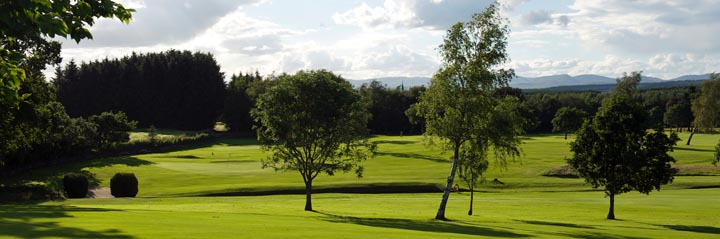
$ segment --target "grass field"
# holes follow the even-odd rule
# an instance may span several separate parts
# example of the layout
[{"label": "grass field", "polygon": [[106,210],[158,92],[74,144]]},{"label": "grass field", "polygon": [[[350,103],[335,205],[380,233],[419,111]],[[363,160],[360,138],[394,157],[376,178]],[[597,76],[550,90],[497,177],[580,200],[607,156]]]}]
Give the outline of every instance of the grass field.
[{"label": "grass field", "polygon": [[[69,171],[86,170],[95,173],[103,186],[107,186],[110,177],[117,172],[134,172],[140,180],[139,199],[74,199],[62,201],[0,206],[0,237],[21,238],[181,238],[185,237],[202,238],[369,238],[505,237],[572,238],[717,238],[720,234],[720,169],[710,164],[713,149],[720,135],[697,134],[691,146],[679,145],[673,155],[682,174],[703,176],[677,176],[674,183],[648,196],[633,192],[617,196],[616,215],[620,220],[604,220],[608,203],[602,192],[593,190],[580,179],[540,176],[544,172],[563,165],[569,155],[568,142],[558,135],[528,136],[523,146],[524,156],[510,163],[505,170],[498,169],[493,163],[486,177],[491,180],[497,178],[506,184],[487,183],[480,186],[476,197],[475,216],[466,216],[469,193],[456,193],[451,196],[447,215],[453,222],[432,221],[442,193],[368,194],[315,194],[313,204],[317,212],[303,212],[304,195],[247,196],[243,197],[210,197],[202,195],[250,192],[268,192],[304,188],[296,172],[277,172],[259,167],[264,154],[251,139],[222,140],[210,145],[190,150],[159,154],[150,154],[95,160],[67,165],[62,168],[39,170],[23,177],[28,180],[40,180]],[[364,188],[433,185],[441,184],[449,171],[449,153],[441,154],[439,148],[425,145],[421,136],[381,136],[373,139],[380,145],[377,158],[365,162],[365,176],[359,179],[352,175],[320,176],[314,185],[320,189],[352,187]]]}]

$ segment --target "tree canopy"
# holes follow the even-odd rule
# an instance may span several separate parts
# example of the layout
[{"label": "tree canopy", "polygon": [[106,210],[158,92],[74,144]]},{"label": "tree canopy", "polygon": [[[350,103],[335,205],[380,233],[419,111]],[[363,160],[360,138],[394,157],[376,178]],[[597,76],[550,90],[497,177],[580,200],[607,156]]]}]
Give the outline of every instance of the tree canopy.
[{"label": "tree canopy", "polygon": [[56,77],[53,82],[57,88],[58,100],[66,106],[69,115],[85,117],[107,111],[124,111],[129,119],[136,120],[141,128],[153,125],[159,128],[168,128],[188,130],[198,130],[211,128],[220,115],[225,101],[226,88],[223,74],[213,55],[206,53],[170,50],[165,52],[140,54],[134,54],[119,59],[96,61],[81,64],[79,67],[73,62],[68,63],[63,69],[58,69]]},{"label": "tree canopy", "polygon": [[94,25],[95,18],[116,18],[125,23],[129,23],[133,9],[126,9],[121,5],[110,0],[78,1],[21,0],[3,1],[0,6],[0,100],[3,111],[15,107],[25,96],[17,94],[26,76],[26,69],[33,67],[43,67],[49,63],[59,64],[59,43],[47,40],[56,36],[69,37],[78,42],[84,39],[93,39],[88,27]]},{"label": "tree canopy", "polygon": [[77,42],[93,38],[88,28],[93,25],[96,18],[116,18],[125,23],[130,22],[132,10],[110,0],[77,1],[16,0],[0,2],[0,167],[5,168],[25,163],[32,160],[43,160],[90,147],[87,143],[85,135],[92,135],[93,128],[83,119],[73,119],[67,116],[63,107],[55,101],[55,92],[51,85],[45,82],[42,72],[48,64],[57,64],[61,61],[60,52],[61,46],[59,42],[52,41],[52,37],[69,37]]},{"label": "tree canopy", "polygon": [[260,97],[252,113],[258,123],[256,130],[258,138],[264,149],[271,154],[263,161],[263,166],[284,171],[299,171],[306,186],[306,201],[305,210],[312,211],[311,191],[313,181],[321,172],[331,176],[336,172],[348,172],[353,170],[358,176],[362,176],[363,168],[359,163],[373,156],[376,146],[368,141],[367,123],[370,117],[359,95],[345,79],[326,70],[300,71],[293,75],[281,75],[275,85]]},{"label": "tree canopy", "polygon": [[555,116],[552,121],[553,127],[553,131],[558,132],[563,132],[566,140],[568,132],[574,132],[579,129],[587,116],[586,112],[580,109],[573,107],[562,107],[557,111]]},{"label": "tree canopy", "polygon": [[670,166],[676,160],[668,154],[679,139],[673,132],[670,136],[663,133],[661,129],[649,130],[645,122],[648,118],[648,113],[644,110],[636,92],[636,86],[641,78],[640,73],[633,73],[618,80],[618,86],[611,96],[605,99],[597,114],[583,124],[577,134],[577,140],[570,144],[573,157],[568,160],[569,164],[578,171],[579,175],[595,188],[603,187],[606,195],[610,198],[610,207],[607,218],[614,219],[614,201],[616,195],[636,190],[647,195],[652,190],[659,190],[662,185],[672,182],[676,170]]},{"label": "tree canopy", "polygon": [[[414,109],[419,116],[425,119],[425,136],[440,138],[445,145],[453,150],[452,164],[441,203],[435,219],[445,219],[445,209],[459,162],[460,155],[486,155],[487,150],[494,147],[496,152],[505,152],[497,155],[500,162],[504,161],[507,155],[514,156],[519,154],[519,134],[522,130],[522,123],[512,118],[496,117],[499,100],[493,96],[496,89],[506,86],[514,74],[513,70],[498,67],[508,60],[506,52],[508,28],[504,19],[499,14],[498,3],[489,6],[485,12],[474,15],[469,22],[459,22],[447,31],[443,44],[439,48],[443,63],[440,70],[434,75],[427,90],[422,94]],[[471,157],[466,159],[478,160],[484,157]],[[466,149],[473,152],[460,152]],[[489,120],[495,118],[499,121]]]}]

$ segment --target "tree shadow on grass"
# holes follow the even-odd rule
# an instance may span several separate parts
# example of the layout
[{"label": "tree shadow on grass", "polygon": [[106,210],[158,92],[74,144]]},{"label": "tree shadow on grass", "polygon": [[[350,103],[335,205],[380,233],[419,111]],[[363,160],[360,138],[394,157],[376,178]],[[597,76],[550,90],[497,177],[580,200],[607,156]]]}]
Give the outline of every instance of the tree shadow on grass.
[{"label": "tree shadow on grass", "polygon": [[404,158],[416,159],[420,159],[427,160],[440,163],[446,163],[450,160],[446,160],[440,157],[434,157],[420,154],[410,153],[395,153],[383,152],[379,152],[375,155],[382,156],[390,156]]},{"label": "tree shadow on grass", "polygon": [[428,232],[447,233],[451,233],[478,236],[492,237],[519,238],[530,237],[530,235],[516,233],[511,231],[501,230],[471,225],[462,225],[451,222],[443,221],[430,221],[403,219],[385,218],[366,218],[341,216],[315,211],[318,213],[327,216],[321,220],[337,223],[348,223],[367,226],[399,229]]},{"label": "tree shadow on grass", "polygon": [[685,147],[674,147],[674,150],[683,150],[690,151],[707,152],[715,152],[715,150],[713,149],[701,149]]},{"label": "tree shadow on grass", "polygon": [[388,144],[405,145],[414,144],[418,142],[406,140],[379,140],[377,141],[373,141],[374,143],[381,144]]},{"label": "tree shadow on grass", "polygon": [[720,234],[720,228],[711,226],[705,226],[685,225],[656,225],[659,226],[664,227],[670,229],[680,231],[695,232],[699,233],[716,234]]},{"label": "tree shadow on grass", "polygon": [[529,224],[540,225],[554,226],[567,227],[574,228],[591,229],[595,229],[595,227],[581,225],[570,223],[551,222],[545,221],[525,220],[513,220],[515,221]]},{"label": "tree shadow on grass", "polygon": [[28,204],[13,204],[9,205],[0,205],[0,237],[35,238],[57,237],[64,238],[86,238],[129,239],[134,237],[129,235],[125,235],[119,230],[115,229],[111,229],[100,231],[93,231],[81,228],[70,227],[64,226],[57,222],[48,222],[47,219],[55,219],[68,218],[73,217],[67,212],[93,212],[102,213],[115,210],[88,208],[82,208],[67,206],[47,206]]},{"label": "tree shadow on grass", "polygon": [[82,168],[87,167],[103,167],[115,165],[125,165],[129,166],[134,167],[153,164],[153,162],[145,160],[140,159],[132,156],[120,156],[122,157],[101,158],[88,161],[84,164],[77,166]]},{"label": "tree shadow on grass", "polygon": [[574,238],[591,239],[647,239],[647,237],[640,237],[626,236],[620,235],[601,232],[579,232],[577,233],[544,233],[550,235]]}]

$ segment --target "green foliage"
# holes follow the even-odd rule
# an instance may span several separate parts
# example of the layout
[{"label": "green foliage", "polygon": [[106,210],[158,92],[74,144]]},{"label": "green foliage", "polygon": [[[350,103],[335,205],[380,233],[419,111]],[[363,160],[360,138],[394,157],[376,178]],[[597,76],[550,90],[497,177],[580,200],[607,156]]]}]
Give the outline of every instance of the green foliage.
[{"label": "green foliage", "polygon": [[363,99],[368,104],[369,112],[373,115],[368,123],[368,127],[373,134],[393,134],[397,135],[404,134],[420,134],[422,125],[418,124],[412,124],[409,118],[415,115],[406,115],[405,112],[409,109],[412,104],[416,103],[419,96],[425,89],[423,86],[410,88],[406,90],[401,87],[395,89],[391,89],[377,81],[373,81],[369,84],[363,84],[358,90]]},{"label": "green foliage", "polygon": [[111,194],[115,197],[135,197],[138,192],[138,182],[137,178],[134,173],[117,173],[111,178],[110,182]]},{"label": "green foliage", "polygon": [[663,118],[665,125],[673,127],[689,127],[693,120],[693,113],[691,107],[690,95],[686,93],[682,95],[675,95],[674,97],[667,101],[665,111]]},{"label": "green foliage", "polygon": [[[78,42],[84,39],[92,39],[88,28],[94,24],[95,18],[116,18],[126,23],[130,22],[132,9],[125,9],[122,5],[109,0],[97,1],[78,1],[19,0],[0,2],[0,111],[3,115],[0,129],[4,129],[12,118],[12,114],[17,108],[19,103],[26,99],[29,95],[19,93],[27,75],[37,75],[48,64],[59,64],[60,43],[47,40],[57,36],[69,37]],[[10,134],[0,134],[0,136],[5,137]],[[0,144],[0,152],[4,150]]]},{"label": "green foliage", "polygon": [[268,89],[267,83],[272,81],[271,78],[263,79],[257,71],[254,75],[247,73],[244,75],[241,74],[232,76],[230,81],[227,86],[227,93],[224,104],[223,115],[223,121],[229,126],[232,131],[239,132],[248,132],[252,130],[253,124],[253,120],[250,114],[250,111],[256,104],[258,96]]},{"label": "green foliage", "polygon": [[360,97],[353,89],[348,81],[328,71],[318,70],[316,71],[300,71],[294,75],[281,76],[274,87],[260,97],[253,115],[259,124],[256,128],[259,141],[270,154],[263,162],[263,167],[269,167],[278,170],[295,170],[300,173],[306,186],[307,200],[305,210],[312,210],[310,195],[313,180],[321,173],[332,175],[337,171],[346,172],[354,169],[359,178],[364,170],[359,163],[373,156],[375,145],[369,142],[366,125],[370,116],[363,105]]},{"label": "green foliage", "polygon": [[104,112],[99,115],[92,115],[88,120],[96,125],[96,133],[95,138],[98,144],[98,147],[103,149],[112,147],[117,144],[129,141],[129,132],[135,129],[137,123],[128,119],[124,112],[119,112],[115,113],[111,112]]},{"label": "green foliage", "polygon": [[570,132],[574,132],[581,127],[584,121],[587,116],[586,112],[580,109],[573,107],[562,107],[556,112],[555,116],[552,121],[553,127],[553,131],[557,132],[561,132],[565,133],[565,139],[567,139],[567,134]]},{"label": "green foliage", "polygon": [[694,126],[702,128],[711,128],[720,126],[720,75],[714,72],[709,79],[700,84],[700,94],[692,103],[692,111],[696,117],[693,122]]},{"label": "green foliage", "polygon": [[64,190],[68,198],[85,198],[88,192],[89,186],[89,181],[85,174],[79,173],[72,173],[66,174],[63,178],[63,182]]},{"label": "green foliage", "polygon": [[58,100],[65,106],[69,115],[76,117],[87,117],[109,111],[124,111],[130,119],[137,121],[140,127],[148,127],[152,125],[161,128],[169,128],[185,130],[201,130],[210,129],[215,123],[220,115],[225,100],[226,90],[223,73],[212,54],[186,51],[169,50],[165,52],[140,54],[134,54],[118,59],[95,61],[78,66],[73,62],[68,63],[64,69],[59,69],[53,83],[56,87]]},{"label": "green foliage", "polygon": [[[473,156],[466,159],[481,159],[492,146],[496,152],[508,152],[510,156],[518,152],[519,142],[518,136],[523,124],[522,120],[518,122],[516,117],[504,118],[497,107],[502,104],[494,95],[496,89],[506,86],[514,74],[513,70],[498,68],[508,60],[506,52],[508,28],[499,12],[499,5],[495,3],[487,8],[485,12],[473,16],[472,20],[455,24],[447,31],[443,44],[439,47],[443,62],[441,69],[434,75],[427,90],[421,95],[418,103],[414,105],[415,111],[419,116],[425,119],[425,135],[442,139],[446,146],[453,149],[453,162],[436,219],[445,219],[445,209],[458,164],[461,148],[465,150],[477,150],[477,152],[463,152],[463,154]],[[499,160],[504,162],[506,154],[499,154]],[[464,148],[465,143],[470,145]]]},{"label": "green foliage", "polygon": [[574,156],[567,161],[587,183],[591,184],[594,188],[603,187],[606,195],[610,197],[611,203],[607,219],[614,219],[614,196],[634,190],[646,194],[653,190],[659,190],[662,185],[672,182],[676,171],[671,165],[676,160],[668,154],[679,139],[674,133],[669,136],[658,130],[649,132],[645,122],[648,118],[648,114],[644,110],[637,96],[636,87],[641,78],[640,73],[633,73],[618,80],[618,85],[610,97],[605,99],[597,114],[591,119],[585,122],[578,132],[576,141],[570,144]]}]

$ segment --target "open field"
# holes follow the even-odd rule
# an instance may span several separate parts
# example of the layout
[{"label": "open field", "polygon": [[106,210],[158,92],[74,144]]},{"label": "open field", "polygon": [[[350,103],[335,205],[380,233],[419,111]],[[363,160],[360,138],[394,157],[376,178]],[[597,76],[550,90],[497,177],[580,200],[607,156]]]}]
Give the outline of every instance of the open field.
[{"label": "open field", "polygon": [[[497,178],[506,184],[487,183],[480,186],[481,193],[476,194],[475,216],[466,216],[469,193],[456,193],[451,196],[447,216],[454,220],[449,222],[431,221],[439,203],[441,193],[365,194],[315,194],[313,203],[317,212],[303,212],[304,195],[289,195],[238,197],[209,197],[201,195],[218,194],[269,193],[303,189],[302,181],[296,172],[277,172],[259,167],[264,154],[252,139],[223,140],[205,147],[168,153],[137,155],[70,164],[63,168],[39,170],[25,178],[37,180],[68,171],[88,170],[96,174],[102,186],[108,186],[110,177],[116,172],[131,171],[138,176],[140,183],[139,199],[79,199],[33,204],[0,205],[0,237],[21,238],[37,238],[49,236],[64,238],[174,238],[183,237],[206,238],[231,237],[276,238],[365,238],[372,237],[391,238],[484,237],[595,238],[711,238],[720,236],[720,169],[710,164],[712,150],[720,135],[696,134],[692,146],[685,146],[683,141],[673,153],[683,174],[704,176],[677,176],[674,183],[648,196],[633,192],[617,196],[616,214],[621,220],[604,220],[608,203],[602,192],[593,190],[579,178],[541,177],[542,172],[564,165],[564,158],[571,156],[567,143],[560,135],[528,136],[523,147],[525,156],[510,163],[505,171],[492,165],[486,176],[490,180]],[[381,136],[373,139],[380,144],[377,158],[365,162],[365,175],[360,180],[353,175],[319,176],[314,186],[320,189],[362,188],[425,188],[442,183],[449,169],[449,155],[440,153],[440,148],[425,145],[421,136]],[[683,140],[689,135],[681,133]]]}]

